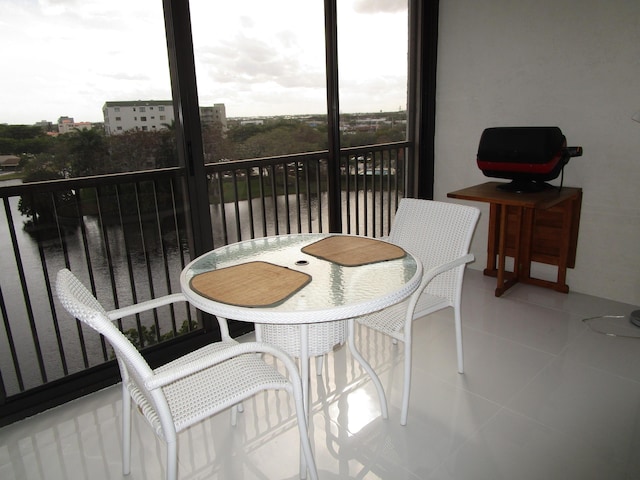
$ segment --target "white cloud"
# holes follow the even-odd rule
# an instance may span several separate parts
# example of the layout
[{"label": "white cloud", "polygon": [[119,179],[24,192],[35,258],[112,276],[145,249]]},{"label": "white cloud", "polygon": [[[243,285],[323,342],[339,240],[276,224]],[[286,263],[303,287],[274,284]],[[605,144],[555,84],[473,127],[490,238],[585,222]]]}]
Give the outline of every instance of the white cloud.
[{"label": "white cloud", "polygon": [[[60,115],[69,115],[80,121],[102,121],[102,103],[112,100],[143,99],[165,99],[171,96],[162,6],[158,0],[0,0],[0,63],[4,67],[0,79],[0,123],[32,123],[44,119],[55,121]],[[323,2],[318,0],[236,0],[230,2],[190,0],[200,104],[225,103],[230,116],[318,113],[326,112]],[[406,0],[339,1],[339,47],[341,106],[342,111],[373,111],[398,108],[406,103]]]},{"label": "white cloud", "polygon": [[354,4],[354,10],[359,13],[372,14],[376,14],[381,12],[388,13],[396,13],[406,11],[407,7],[407,0],[356,0]]}]

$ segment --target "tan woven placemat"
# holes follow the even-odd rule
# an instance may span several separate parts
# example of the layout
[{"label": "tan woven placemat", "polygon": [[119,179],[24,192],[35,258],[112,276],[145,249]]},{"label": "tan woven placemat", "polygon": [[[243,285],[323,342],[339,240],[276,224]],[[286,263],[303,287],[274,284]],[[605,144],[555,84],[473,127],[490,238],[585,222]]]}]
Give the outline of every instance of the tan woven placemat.
[{"label": "tan woven placemat", "polygon": [[294,270],[266,262],[255,261],[215,270],[196,275],[190,281],[191,288],[197,293],[215,301],[232,305],[250,307],[261,307],[272,306],[284,300],[299,290],[312,280],[310,275]]},{"label": "tan woven placemat", "polygon": [[401,247],[385,242],[365,237],[349,236],[331,236],[302,248],[302,252],[345,266],[357,266],[384,261],[396,259],[404,257],[406,253]]}]

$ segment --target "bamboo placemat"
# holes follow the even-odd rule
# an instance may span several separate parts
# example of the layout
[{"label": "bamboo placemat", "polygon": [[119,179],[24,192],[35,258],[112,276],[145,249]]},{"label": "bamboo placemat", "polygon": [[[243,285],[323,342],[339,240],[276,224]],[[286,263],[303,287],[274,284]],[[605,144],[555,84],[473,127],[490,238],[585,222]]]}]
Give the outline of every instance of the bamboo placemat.
[{"label": "bamboo placemat", "polygon": [[284,300],[311,281],[311,276],[301,272],[266,262],[255,261],[215,270],[196,275],[190,281],[191,288],[197,293],[215,301],[232,305],[248,307],[263,307],[272,306]]},{"label": "bamboo placemat", "polygon": [[365,237],[351,236],[331,236],[302,248],[302,252],[306,253],[319,258],[345,266],[357,266],[384,261],[402,258],[407,254],[401,247],[385,242]]}]

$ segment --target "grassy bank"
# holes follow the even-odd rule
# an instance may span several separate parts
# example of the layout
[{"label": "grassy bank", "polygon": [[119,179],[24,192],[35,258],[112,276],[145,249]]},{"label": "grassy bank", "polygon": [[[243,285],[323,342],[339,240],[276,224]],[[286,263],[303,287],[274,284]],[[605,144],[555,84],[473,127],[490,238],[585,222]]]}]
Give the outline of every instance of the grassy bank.
[{"label": "grassy bank", "polygon": [[0,173],[0,182],[10,180],[18,179],[22,179],[23,177],[23,173],[21,172],[12,172],[10,173]]}]

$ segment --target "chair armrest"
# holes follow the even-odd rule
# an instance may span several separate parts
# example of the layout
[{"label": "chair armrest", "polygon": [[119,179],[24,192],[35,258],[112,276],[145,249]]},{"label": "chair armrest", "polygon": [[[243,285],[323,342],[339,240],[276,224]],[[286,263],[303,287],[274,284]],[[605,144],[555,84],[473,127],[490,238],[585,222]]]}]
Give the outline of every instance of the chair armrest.
[{"label": "chair armrest", "polygon": [[145,385],[150,390],[154,390],[165,386],[175,382],[181,379],[207,369],[235,357],[246,354],[261,353],[269,354],[277,358],[283,362],[291,378],[300,383],[299,373],[294,363],[288,355],[280,349],[273,346],[257,342],[247,342],[245,343],[239,343],[219,352],[211,354],[185,365],[176,365],[175,368],[166,370],[156,374],[146,380]]},{"label": "chair armrest", "polygon": [[419,298],[430,282],[438,275],[452,269],[470,262],[475,259],[474,255],[470,253],[453,260],[437,266],[423,273],[423,277],[420,285],[413,293],[410,298],[406,313],[406,321],[411,321]]},{"label": "chair armrest", "polygon": [[418,288],[421,289],[427,285],[430,281],[438,275],[461,265],[471,262],[475,259],[474,255],[470,253],[465,255],[446,263],[442,264],[427,271],[423,275],[422,285]]},{"label": "chair armrest", "polygon": [[179,302],[186,302],[186,297],[181,293],[175,293],[135,304],[117,309],[109,311],[107,313],[109,319],[114,320],[133,315],[149,310],[157,308],[166,305]]}]

